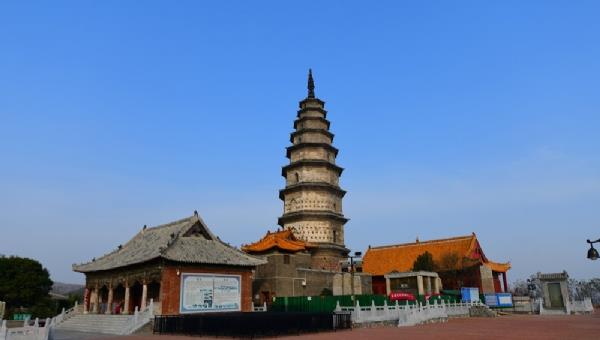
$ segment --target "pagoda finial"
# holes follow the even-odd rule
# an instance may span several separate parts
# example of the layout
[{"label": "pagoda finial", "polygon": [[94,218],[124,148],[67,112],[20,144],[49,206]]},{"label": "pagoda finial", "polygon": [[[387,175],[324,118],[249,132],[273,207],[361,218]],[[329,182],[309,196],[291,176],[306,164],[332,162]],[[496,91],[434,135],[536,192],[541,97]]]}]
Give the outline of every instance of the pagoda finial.
[{"label": "pagoda finial", "polygon": [[315,98],[314,87],[315,89],[312,73],[312,69],[309,69],[308,80],[308,98]]}]

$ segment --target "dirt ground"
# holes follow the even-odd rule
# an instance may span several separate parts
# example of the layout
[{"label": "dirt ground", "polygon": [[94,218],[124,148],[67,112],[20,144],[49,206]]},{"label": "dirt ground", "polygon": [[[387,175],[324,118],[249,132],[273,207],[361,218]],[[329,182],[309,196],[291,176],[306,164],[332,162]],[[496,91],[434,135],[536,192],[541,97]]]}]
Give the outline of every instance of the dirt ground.
[{"label": "dirt ground", "polygon": [[[276,339],[314,339],[318,340],[337,339],[351,340],[356,339],[420,339],[525,339],[529,340],[542,339],[600,339],[600,313],[597,312],[593,315],[559,316],[516,315],[493,318],[467,318],[451,319],[447,323],[429,324],[411,327],[404,327],[356,328],[352,330],[281,337]],[[161,340],[180,340],[203,339],[198,337],[149,335],[145,336],[136,336],[101,338],[105,340],[140,340],[144,339]]]}]

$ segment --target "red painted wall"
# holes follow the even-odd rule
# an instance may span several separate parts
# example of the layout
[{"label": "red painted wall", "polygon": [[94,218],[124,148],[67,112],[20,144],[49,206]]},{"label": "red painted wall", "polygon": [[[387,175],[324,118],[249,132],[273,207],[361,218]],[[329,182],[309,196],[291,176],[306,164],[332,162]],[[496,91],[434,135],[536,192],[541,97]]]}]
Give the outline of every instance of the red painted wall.
[{"label": "red painted wall", "polygon": [[493,276],[494,288],[496,293],[501,293],[502,291],[502,289],[498,273],[494,272],[493,271]]},{"label": "red painted wall", "polygon": [[252,295],[252,269],[239,267],[197,266],[176,266],[168,265],[163,268],[162,274],[161,287],[162,315],[174,315],[179,314],[181,276],[177,275],[177,270],[181,272],[190,273],[225,274],[241,275],[241,304],[242,311],[246,312],[251,311]]},{"label": "red painted wall", "polygon": [[373,276],[372,279],[372,286],[373,294],[378,295],[386,295],[386,282],[384,276]]}]

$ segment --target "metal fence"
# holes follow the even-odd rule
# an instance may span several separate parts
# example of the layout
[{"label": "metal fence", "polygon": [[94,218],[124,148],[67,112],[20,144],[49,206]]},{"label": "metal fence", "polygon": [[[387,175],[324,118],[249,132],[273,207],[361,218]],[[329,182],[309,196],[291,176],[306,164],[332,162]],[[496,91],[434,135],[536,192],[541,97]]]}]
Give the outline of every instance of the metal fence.
[{"label": "metal fence", "polygon": [[245,312],[236,312],[232,313],[212,313],[166,316],[155,316],[153,333],[164,334],[174,334],[245,337],[286,335],[317,332],[351,328],[352,323],[350,313],[273,312],[263,312],[259,313]]}]

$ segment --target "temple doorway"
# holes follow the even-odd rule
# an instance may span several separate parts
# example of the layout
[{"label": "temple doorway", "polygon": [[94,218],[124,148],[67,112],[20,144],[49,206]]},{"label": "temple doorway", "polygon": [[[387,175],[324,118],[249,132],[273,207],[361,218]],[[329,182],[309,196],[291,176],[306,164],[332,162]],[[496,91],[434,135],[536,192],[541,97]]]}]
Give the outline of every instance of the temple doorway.
[{"label": "temple doorway", "polygon": [[119,284],[114,290],[113,295],[113,305],[111,308],[112,314],[121,314],[124,312],[123,310],[125,303],[125,288],[123,284]]},{"label": "temple doorway", "polygon": [[563,298],[561,290],[561,286],[560,283],[548,283],[548,290],[550,302],[550,307],[553,308],[564,308]]},{"label": "temple doorway", "polygon": [[99,308],[98,313],[102,314],[106,313],[108,306],[107,307],[108,297],[108,287],[104,284],[99,290],[99,294],[98,298],[99,304]]},{"label": "temple doorway", "polygon": [[128,311],[129,314],[133,314],[136,308],[139,310],[141,307],[142,296],[143,288],[141,284],[137,281],[131,286],[130,291],[130,307]]},{"label": "temple doorway", "polygon": [[153,282],[149,283],[147,289],[148,289],[147,294],[147,301],[146,306],[148,306],[150,302],[151,298],[155,304],[159,301],[160,301],[160,283],[155,281],[151,281]]}]

